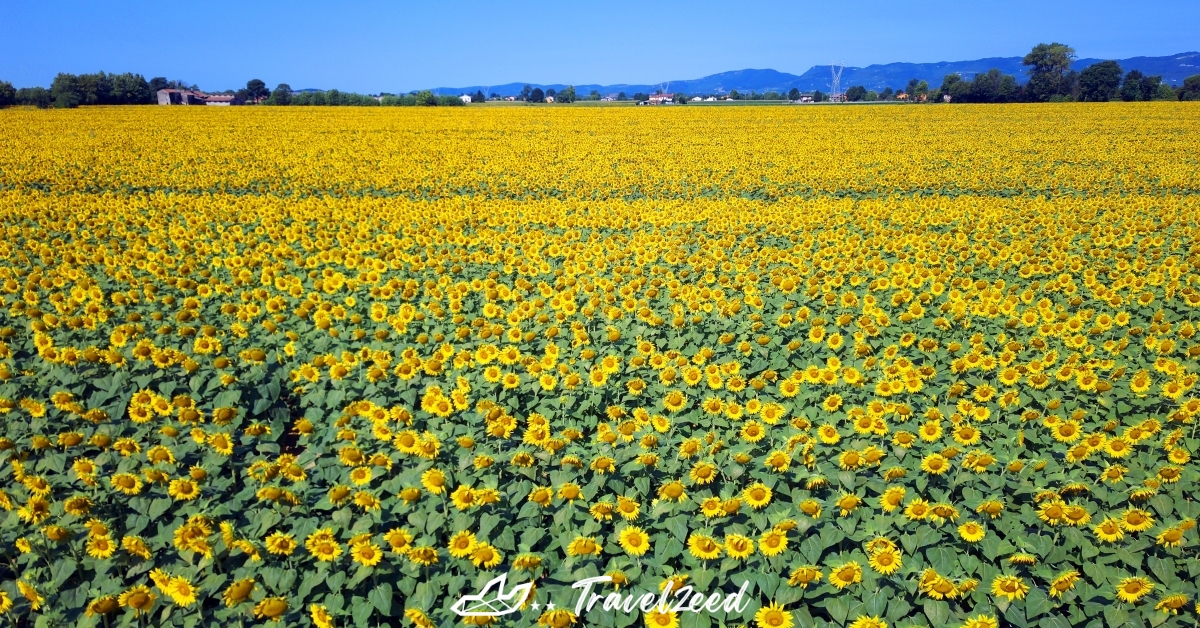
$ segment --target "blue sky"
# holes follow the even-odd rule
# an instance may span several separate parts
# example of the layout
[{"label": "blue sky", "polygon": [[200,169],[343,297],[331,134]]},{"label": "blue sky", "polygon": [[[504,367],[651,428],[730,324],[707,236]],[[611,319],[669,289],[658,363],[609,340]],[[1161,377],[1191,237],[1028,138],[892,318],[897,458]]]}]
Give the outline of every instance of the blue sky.
[{"label": "blue sky", "polygon": [[361,92],[400,91],[428,87],[527,82],[550,83],[646,83],[695,78],[733,69],[768,68],[799,74],[811,66],[840,59],[853,66],[901,61],[922,62],[1022,55],[1038,42],[1060,41],[1074,46],[1081,57],[1120,58],[1163,55],[1199,49],[1200,2],[1193,0],[1151,1],[903,1],[848,0],[814,3],[798,1],[593,1],[583,0],[488,2],[444,0],[439,2],[235,1],[6,0],[0,21],[0,78],[19,86],[48,85],[56,72],[128,71],[185,80],[210,90],[242,87],[250,77],[300,88],[336,88]]}]

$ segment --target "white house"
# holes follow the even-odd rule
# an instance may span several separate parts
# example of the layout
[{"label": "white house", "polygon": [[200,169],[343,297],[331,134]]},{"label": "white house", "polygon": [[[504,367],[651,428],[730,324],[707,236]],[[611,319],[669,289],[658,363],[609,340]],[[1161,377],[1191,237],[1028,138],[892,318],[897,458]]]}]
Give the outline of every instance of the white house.
[{"label": "white house", "polygon": [[696,96],[691,99],[692,102],[700,102],[703,100],[700,96]]},{"label": "white house", "polygon": [[545,97],[545,102],[548,103],[554,103],[555,101],[554,97],[552,96],[549,96]]},{"label": "white house", "polygon": [[468,94],[464,94],[460,96],[460,100],[464,103],[469,105],[472,101],[472,96]]},{"label": "white house", "polygon": [[710,96],[706,98],[703,100],[706,102],[713,102],[719,100],[714,96]]}]

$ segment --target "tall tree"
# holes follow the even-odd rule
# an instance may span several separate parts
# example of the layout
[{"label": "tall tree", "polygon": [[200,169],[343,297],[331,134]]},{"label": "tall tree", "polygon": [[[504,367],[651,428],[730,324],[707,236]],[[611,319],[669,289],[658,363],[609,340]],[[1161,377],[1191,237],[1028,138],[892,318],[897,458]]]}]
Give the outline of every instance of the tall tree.
[{"label": "tall tree", "polygon": [[788,93],[788,99],[793,101],[797,101],[801,98],[801,94],[798,88],[793,87]]},{"label": "tall tree", "polygon": [[289,84],[280,83],[272,92],[269,101],[271,104],[283,106],[289,105],[291,101],[291,89]]},{"label": "tall tree", "polygon": [[259,79],[252,79],[246,83],[247,92],[249,93],[250,100],[256,101],[259,99],[267,97],[270,93],[270,92],[263,81]]},{"label": "tall tree", "polygon": [[1109,60],[1093,64],[1084,69],[1079,76],[1080,100],[1102,102],[1111,100],[1116,97],[1121,84],[1122,70],[1117,61]]},{"label": "tall tree", "polygon": [[6,81],[0,81],[0,108],[8,107],[14,105],[16,102],[17,93],[12,84]]},{"label": "tall tree", "polygon": [[1178,100],[1185,101],[1191,101],[1200,100],[1200,74],[1190,76],[1185,79],[1183,84],[1177,93]]},{"label": "tall tree", "polygon": [[541,88],[533,88],[529,95],[528,100],[531,102],[544,102],[545,98],[545,94]]},{"label": "tall tree", "polygon": [[522,89],[519,94],[519,100],[527,101],[530,100],[532,93],[532,87],[529,85],[525,85]]},{"label": "tall tree", "polygon": [[556,98],[556,102],[565,103],[571,103],[577,101],[577,96],[575,88],[573,85],[569,85],[559,92]]},{"label": "tall tree", "polygon": [[847,101],[855,102],[863,100],[867,92],[866,88],[863,86],[852,86],[845,93]]},{"label": "tall tree", "polygon": [[1139,100],[1142,93],[1141,85],[1144,74],[1139,70],[1134,69],[1129,71],[1125,77],[1120,92],[1121,99],[1128,102]]},{"label": "tall tree", "polygon": [[153,77],[149,82],[149,87],[152,93],[157,93],[157,91],[168,88],[169,84],[168,80],[164,77]]},{"label": "tall tree", "polygon": [[1027,89],[1030,99],[1039,102],[1049,101],[1051,97],[1062,94],[1063,80],[1070,70],[1071,61],[1076,57],[1075,50],[1069,46],[1057,42],[1049,44],[1038,44],[1022,60],[1023,65],[1028,66],[1030,78]]},{"label": "tall tree", "polygon": [[477,91],[471,98],[473,103],[480,103],[485,102],[486,99],[481,90],[477,90]]}]

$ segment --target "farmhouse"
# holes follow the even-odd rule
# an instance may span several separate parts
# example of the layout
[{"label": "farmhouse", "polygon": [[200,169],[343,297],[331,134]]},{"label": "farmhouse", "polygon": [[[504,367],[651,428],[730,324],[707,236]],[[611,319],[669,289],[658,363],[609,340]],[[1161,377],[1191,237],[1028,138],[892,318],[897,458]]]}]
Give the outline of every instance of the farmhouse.
[{"label": "farmhouse", "polygon": [[459,97],[461,101],[465,104],[470,104],[472,101],[472,96],[468,94],[464,94]]},{"label": "farmhouse", "polygon": [[237,96],[220,94],[216,95],[209,95],[198,91],[175,89],[162,89],[157,92],[157,101],[159,105],[197,105],[220,106],[243,105],[244,101]]},{"label": "farmhouse", "polygon": [[673,103],[674,95],[673,93],[663,93],[649,96],[649,104],[669,104]]}]

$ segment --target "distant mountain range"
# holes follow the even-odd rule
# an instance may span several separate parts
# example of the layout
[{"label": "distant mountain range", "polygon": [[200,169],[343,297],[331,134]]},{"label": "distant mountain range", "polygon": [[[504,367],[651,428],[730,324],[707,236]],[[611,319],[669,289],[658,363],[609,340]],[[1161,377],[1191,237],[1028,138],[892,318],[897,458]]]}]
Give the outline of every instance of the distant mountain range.
[{"label": "distant mountain range", "polygon": [[[708,94],[727,93],[734,90],[741,92],[786,92],[795,87],[801,91],[830,90],[831,70],[828,65],[812,66],[800,76],[770,69],[747,69],[720,73],[696,79],[665,81],[660,84],[576,84],[576,92],[582,97],[594,90],[604,95],[624,92],[630,97],[636,92],[651,93],[658,89],[689,94]],[[1015,76],[1020,83],[1026,83],[1028,76],[1021,57],[994,57],[974,60],[930,63],[902,63],[876,64],[863,67],[845,67],[841,79],[843,88],[860,84],[870,90],[901,89],[913,78],[926,81],[934,88],[940,86],[945,75],[958,73],[968,80],[993,68]],[[1162,75],[1165,83],[1179,85],[1186,77],[1200,73],[1200,53],[1194,51],[1159,57],[1137,57],[1117,60],[1124,72],[1136,69],[1147,75]],[[435,88],[438,94],[493,93],[505,96],[518,94],[525,85],[547,89],[562,90],[566,85],[515,82],[501,85]],[[1077,59],[1071,67],[1078,71],[1103,59]]]}]

